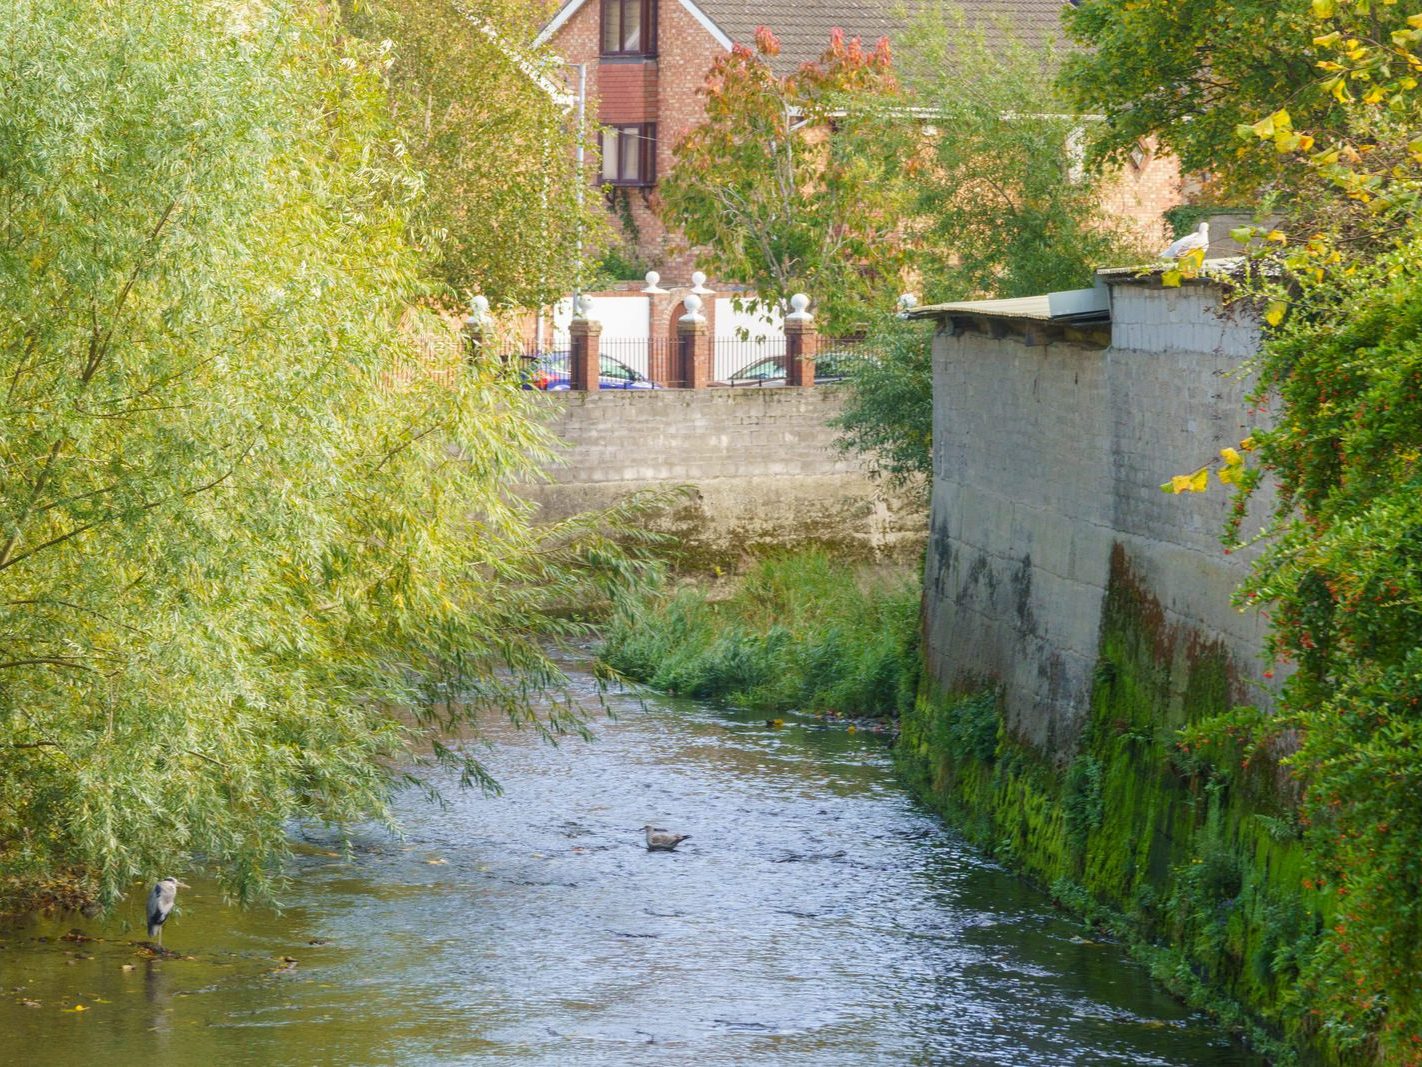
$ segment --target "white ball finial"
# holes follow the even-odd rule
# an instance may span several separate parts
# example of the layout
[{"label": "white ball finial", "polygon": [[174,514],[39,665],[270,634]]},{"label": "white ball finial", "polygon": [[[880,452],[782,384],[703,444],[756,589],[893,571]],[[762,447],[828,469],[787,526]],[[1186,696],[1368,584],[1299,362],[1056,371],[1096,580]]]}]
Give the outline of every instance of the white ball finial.
[{"label": "white ball finial", "polygon": [[711,294],[713,291],[706,287],[707,274],[699,270],[692,273],[691,277],[692,285],[691,292],[698,294]]},{"label": "white ball finial", "polygon": [[593,298],[589,295],[585,293],[578,295],[575,302],[576,312],[575,317],[581,319],[585,320],[590,318],[593,305]]},{"label": "white ball finial", "polygon": [[648,270],[645,275],[646,286],[642,291],[644,294],[653,295],[666,293],[668,291],[659,285],[661,275],[656,270]]},{"label": "white ball finial", "polygon": [[480,293],[471,297],[469,304],[470,311],[465,320],[466,324],[471,327],[482,327],[487,321],[489,317],[490,305],[488,298]]},{"label": "white ball finial", "polygon": [[701,297],[692,292],[684,298],[683,303],[687,313],[680,318],[680,322],[691,323],[705,322],[705,318],[700,314],[703,304]]},{"label": "white ball finial", "polygon": [[790,300],[791,312],[786,317],[786,321],[803,322],[813,321],[813,316],[807,309],[810,302],[809,297],[803,293],[796,293],[791,296]]}]

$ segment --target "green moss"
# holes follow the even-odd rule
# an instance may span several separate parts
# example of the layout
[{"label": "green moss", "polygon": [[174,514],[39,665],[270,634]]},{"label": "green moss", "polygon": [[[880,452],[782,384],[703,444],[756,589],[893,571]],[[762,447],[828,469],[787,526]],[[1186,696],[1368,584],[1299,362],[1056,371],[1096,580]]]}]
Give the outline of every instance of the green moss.
[{"label": "green moss", "polygon": [[[962,722],[975,721],[974,736],[982,736],[981,708],[999,704],[987,689],[953,693],[925,690],[902,722],[899,765],[916,791],[978,841],[1046,886],[1067,906],[1128,940],[1157,974],[1183,995],[1206,1005],[1286,1061],[1300,1048],[1310,1056],[1336,1062],[1306,1025],[1307,1014],[1294,997],[1300,961],[1309,954],[1323,919],[1306,905],[1301,883],[1304,859],[1286,779],[1249,732],[1259,713],[1233,705],[1239,686],[1224,649],[1171,628],[1118,547],[1113,563],[1089,714],[1073,757],[1059,765],[1012,735],[997,718],[992,753],[967,742]],[[1242,740],[1203,751],[1191,729],[1204,722],[1226,725],[1220,736]]]}]

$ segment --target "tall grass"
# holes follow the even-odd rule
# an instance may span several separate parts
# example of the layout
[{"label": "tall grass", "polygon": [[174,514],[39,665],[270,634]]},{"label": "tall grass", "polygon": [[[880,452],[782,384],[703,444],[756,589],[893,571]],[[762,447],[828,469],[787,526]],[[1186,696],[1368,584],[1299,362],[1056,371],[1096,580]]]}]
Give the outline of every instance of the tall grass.
[{"label": "tall grass", "polygon": [[747,573],[729,599],[713,602],[702,588],[671,589],[664,583],[620,598],[614,606],[600,657],[622,674],[672,694],[717,699],[762,710],[831,710],[854,716],[893,716],[912,702],[918,681],[918,586],[912,579],[875,577],[812,551],[762,561]]}]

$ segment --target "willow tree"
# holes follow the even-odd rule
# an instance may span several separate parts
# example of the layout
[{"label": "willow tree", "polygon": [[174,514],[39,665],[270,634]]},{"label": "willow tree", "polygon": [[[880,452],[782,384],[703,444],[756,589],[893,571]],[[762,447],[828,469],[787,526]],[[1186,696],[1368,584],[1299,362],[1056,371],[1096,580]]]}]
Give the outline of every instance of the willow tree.
[{"label": "willow tree", "polygon": [[[0,356],[0,875],[5,893],[63,883],[83,898],[112,899],[134,876],[179,870],[198,852],[243,896],[265,889],[290,819],[379,817],[410,743],[494,708],[556,732],[571,725],[567,711],[535,714],[532,698],[556,675],[532,638],[550,598],[569,591],[598,537],[575,526],[535,532],[505,484],[528,473],[548,442],[524,412],[519,392],[483,366],[414,356],[408,339],[426,265],[406,239],[421,183],[388,124],[384,55],[347,38],[331,10],[290,0],[154,0],[141,4],[40,0],[0,10]],[[481,767],[437,745],[434,751],[477,779]]]},{"label": "willow tree", "polygon": [[589,131],[578,128],[574,96],[562,65],[523,46],[547,17],[546,4],[526,0],[347,0],[347,25],[375,47],[385,50],[389,113],[412,162],[423,174],[426,190],[410,216],[412,239],[437,254],[436,271],[448,297],[480,291],[498,305],[534,306],[553,301],[575,288],[579,243],[594,248],[603,237],[606,214],[593,198],[584,196],[572,146]]}]

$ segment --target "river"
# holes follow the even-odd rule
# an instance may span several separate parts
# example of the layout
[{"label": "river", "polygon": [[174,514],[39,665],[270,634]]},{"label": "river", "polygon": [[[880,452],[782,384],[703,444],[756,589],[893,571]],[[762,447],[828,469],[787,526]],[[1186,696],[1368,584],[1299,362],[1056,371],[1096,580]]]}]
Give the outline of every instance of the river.
[{"label": "river", "polygon": [[[212,883],[171,871],[188,882],[163,943],[184,958],[145,959],[140,951],[143,886],[106,922],[44,917],[0,929],[0,1062],[73,1067],[115,1062],[216,1067],[239,1064],[798,1065],[1228,1065],[1261,1063],[1204,1018],[1172,1001],[1120,948],[1084,931],[917,806],[896,782],[883,738],[788,716],[779,729],[756,716],[686,701],[614,693],[589,742],[573,738],[553,748],[527,733],[497,728],[487,760],[506,790],[496,799],[450,787],[443,809],[411,793],[399,802],[404,838],[362,827],[348,856],[330,832],[303,830],[283,910],[227,908]],[[649,822],[693,835],[674,854],[645,851],[640,827]],[[594,707],[595,683],[574,672],[574,695]]]}]

